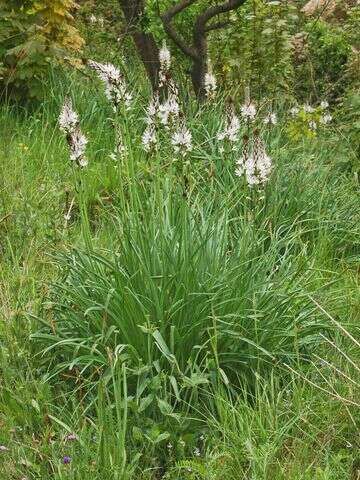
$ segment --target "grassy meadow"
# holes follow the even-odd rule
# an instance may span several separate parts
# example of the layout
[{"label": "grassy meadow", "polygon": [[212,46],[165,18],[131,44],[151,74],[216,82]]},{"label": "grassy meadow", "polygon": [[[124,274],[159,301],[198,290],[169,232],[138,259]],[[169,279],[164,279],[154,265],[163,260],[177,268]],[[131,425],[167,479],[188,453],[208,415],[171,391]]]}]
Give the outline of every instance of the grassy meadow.
[{"label": "grassy meadow", "polygon": [[[360,480],[359,431],[360,397],[358,321],[360,308],[358,267],[360,240],[359,190],[351,145],[334,123],[310,137],[291,138],[286,105],[279,104],[277,125],[259,127],[274,167],[265,187],[250,187],[234,171],[240,147],[221,146],[217,136],[224,122],[224,100],[220,97],[198,109],[191,99],[184,102],[187,123],[192,132],[193,150],[184,158],[174,153],[166,130],[156,152],[146,154],[141,144],[148,93],[136,85],[132,109],[119,117],[126,153],[123,157],[111,155],[114,148],[113,113],[96,78],[77,75],[67,78],[50,78],[44,101],[30,109],[7,104],[0,107],[0,480],[160,479],[327,480]],[[57,123],[65,95],[70,95],[87,139],[88,168],[79,169],[70,161],[67,145]]]}]

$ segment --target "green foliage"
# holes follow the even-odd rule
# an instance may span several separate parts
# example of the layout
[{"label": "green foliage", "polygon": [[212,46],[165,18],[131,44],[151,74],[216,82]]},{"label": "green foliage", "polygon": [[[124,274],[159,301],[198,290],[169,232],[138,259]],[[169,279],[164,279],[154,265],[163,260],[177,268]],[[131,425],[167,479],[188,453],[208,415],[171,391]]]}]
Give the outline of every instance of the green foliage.
[{"label": "green foliage", "polygon": [[[243,7],[230,15],[233,22],[233,28],[224,30],[213,34],[211,45],[212,58],[219,71],[223,73],[223,85],[231,86],[236,90],[239,86],[239,79],[245,85],[250,85],[253,98],[259,98],[267,96],[274,97],[277,92],[291,93],[292,77],[291,50],[290,39],[298,18],[295,6],[290,2],[281,2],[277,1],[267,2],[263,0],[252,0],[245,3]],[[224,49],[220,52],[217,46],[219,41],[224,45]]]},{"label": "green foliage", "polygon": [[330,89],[336,90],[336,95],[343,91],[343,76],[345,72],[345,67],[350,54],[351,46],[347,41],[343,33],[342,29],[331,26],[324,22],[319,21],[307,24],[308,41],[312,64],[313,64],[316,93],[321,96]]},{"label": "green foliage", "polygon": [[349,149],[351,153],[351,169],[358,178],[360,174],[360,117],[359,113],[360,105],[360,93],[355,88],[354,90],[350,89],[343,101],[340,113],[341,127],[341,131],[347,141]]},{"label": "green foliage", "polygon": [[58,64],[66,59],[71,60],[70,55],[78,53],[83,45],[83,41],[73,23],[73,18],[70,13],[77,5],[71,0],[52,0],[19,2],[14,0],[8,1],[1,0],[0,7],[0,84],[3,95],[13,94],[20,96],[40,97],[42,90],[42,83],[50,65]]}]

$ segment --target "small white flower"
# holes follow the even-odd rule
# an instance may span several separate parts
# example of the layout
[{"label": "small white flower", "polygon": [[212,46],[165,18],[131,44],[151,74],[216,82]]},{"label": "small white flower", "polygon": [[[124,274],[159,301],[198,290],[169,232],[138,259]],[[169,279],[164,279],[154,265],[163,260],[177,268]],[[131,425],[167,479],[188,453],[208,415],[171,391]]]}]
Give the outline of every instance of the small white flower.
[{"label": "small white flower", "polygon": [[93,24],[97,23],[97,18],[93,13],[89,18],[90,23],[94,23]]},{"label": "small white flower", "polygon": [[314,108],[308,104],[305,104],[303,107],[304,112],[307,113],[312,113],[314,112]]},{"label": "small white flower", "polygon": [[58,119],[59,127],[64,133],[69,133],[75,130],[79,123],[79,118],[77,113],[73,110],[71,98],[66,97]]},{"label": "small white flower", "polygon": [[237,166],[235,170],[235,175],[239,177],[240,177],[244,174],[245,170],[245,161],[244,157],[241,157],[236,163]]},{"label": "small white flower", "polygon": [[180,108],[177,97],[171,93],[169,93],[168,97],[163,103],[159,105],[158,114],[160,121],[162,125],[167,126],[170,122],[170,121],[174,122],[174,120],[178,118],[180,113]]},{"label": "small white flower", "polygon": [[215,94],[216,94],[217,86],[216,78],[211,71],[208,71],[205,75],[205,81],[204,79],[206,97],[209,99],[214,98]]},{"label": "small white flower", "polygon": [[264,184],[268,179],[270,175],[272,167],[272,162],[270,157],[266,154],[264,145],[260,138],[256,136],[253,142],[252,154],[248,154],[247,144],[244,145],[243,155],[236,163],[235,175],[240,177],[244,175],[249,186]]},{"label": "small white flower", "polygon": [[267,124],[272,125],[276,125],[277,123],[277,114],[275,113],[269,113],[264,119],[264,123]]},{"label": "small white flower", "polygon": [[199,457],[201,454],[200,449],[196,447],[193,452],[194,454],[194,456]]},{"label": "small white flower", "polygon": [[85,151],[88,141],[87,139],[78,127],[71,135],[68,142],[70,149],[70,159],[75,162],[82,167],[86,167],[88,163],[85,157]]},{"label": "small white flower", "polygon": [[325,125],[331,122],[332,120],[332,115],[328,113],[325,114],[320,117],[320,123],[324,125]]},{"label": "small white flower", "polygon": [[301,110],[297,107],[295,106],[290,109],[290,113],[292,116],[296,116],[299,112]]},{"label": "small white flower", "polygon": [[148,124],[154,122],[159,111],[159,98],[157,94],[154,94],[150,101],[146,111],[147,115],[146,121]]},{"label": "small white flower", "polygon": [[218,133],[217,138],[219,141],[227,140],[230,142],[237,142],[238,138],[238,134],[240,129],[240,121],[238,117],[235,112],[232,102],[227,109],[226,121],[226,125],[224,130]]},{"label": "small white flower", "polygon": [[317,129],[317,125],[315,121],[314,122],[313,120],[309,122],[309,128],[314,131]]},{"label": "small white flower", "polygon": [[156,129],[154,124],[149,124],[146,128],[142,136],[142,144],[144,148],[145,151],[149,152],[156,147],[157,142]]},{"label": "small white flower", "polygon": [[180,126],[180,127],[173,135],[171,142],[174,147],[175,152],[181,152],[184,157],[188,151],[189,153],[192,149],[192,135],[190,131],[183,125]]},{"label": "small white flower", "polygon": [[129,110],[132,99],[132,96],[127,90],[124,77],[118,68],[113,65],[109,63],[103,64],[90,60],[88,62],[89,67],[96,71],[100,79],[104,82],[105,86],[105,95],[113,105],[113,109],[116,111],[120,104],[124,102],[125,108]]},{"label": "small white flower", "polygon": [[250,103],[247,103],[241,106],[241,113],[244,119],[249,120],[247,121],[252,121],[255,119],[256,113],[256,108],[254,104]]},{"label": "small white flower", "polygon": [[59,118],[59,128],[66,134],[66,138],[70,151],[70,159],[75,162],[81,167],[86,167],[88,163],[85,155],[85,151],[88,141],[84,134],[80,131],[79,120],[77,113],[73,109],[71,99],[66,96]]},{"label": "small white flower", "polygon": [[165,42],[159,52],[159,58],[160,64],[163,69],[167,71],[170,69],[171,65],[171,54]]},{"label": "small white flower", "polygon": [[325,100],[321,102],[320,105],[321,109],[326,109],[330,106],[329,105],[328,101]]},{"label": "small white flower", "polygon": [[160,86],[164,86],[167,82],[168,76],[169,78],[169,73],[171,66],[171,54],[165,42],[164,42],[162,47],[159,52],[159,60],[160,64],[159,73],[159,84]]},{"label": "small white flower", "polygon": [[86,157],[83,157],[79,158],[78,163],[77,161],[79,167],[83,168],[87,167],[88,163],[88,161]]}]

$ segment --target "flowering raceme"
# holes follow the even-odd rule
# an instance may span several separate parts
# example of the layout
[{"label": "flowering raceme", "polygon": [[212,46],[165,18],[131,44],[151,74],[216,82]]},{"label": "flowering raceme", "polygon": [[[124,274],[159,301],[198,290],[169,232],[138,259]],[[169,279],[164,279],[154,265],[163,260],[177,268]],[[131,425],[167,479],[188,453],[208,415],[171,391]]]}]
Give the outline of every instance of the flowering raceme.
[{"label": "flowering raceme", "polygon": [[78,114],[73,110],[71,98],[66,97],[62,109],[60,113],[58,122],[59,124],[59,128],[66,134],[66,138],[70,151],[70,159],[82,168],[87,166],[88,162],[85,156],[85,150],[88,142],[87,139],[80,129]]},{"label": "flowering raceme", "polygon": [[128,92],[124,77],[120,70],[110,63],[104,64],[99,63],[89,59],[88,63],[89,67],[95,70],[100,78],[105,83],[105,92],[106,96],[111,103],[115,112],[116,112],[121,105],[124,104],[126,109],[129,109],[132,101],[132,95]]},{"label": "flowering raceme", "polygon": [[290,110],[290,114],[293,116],[299,115],[298,114],[300,111],[300,109],[296,106],[292,107]]},{"label": "flowering raceme", "polygon": [[157,144],[157,137],[156,133],[157,125],[157,119],[159,112],[159,98],[156,92],[151,99],[147,108],[146,113],[147,113],[146,120],[147,125],[145,130],[142,136],[142,144],[145,151],[149,152],[155,149]]},{"label": "flowering raceme", "polygon": [[171,54],[168,48],[167,47],[165,41],[162,47],[159,52],[159,61],[160,65],[159,74],[159,85],[160,87],[166,85],[167,82],[167,78],[171,67]]},{"label": "flowering raceme", "polygon": [[277,114],[275,113],[269,113],[264,119],[264,124],[271,125],[276,125],[277,123]]},{"label": "flowering raceme", "polygon": [[213,73],[212,70],[211,65],[209,62],[208,70],[205,75],[204,83],[205,87],[205,94],[207,99],[212,99],[214,98],[216,94],[217,86],[216,78]]},{"label": "flowering raceme", "polygon": [[216,93],[217,88],[217,84],[215,76],[211,72],[207,72],[205,75],[205,90],[206,96],[209,100],[210,99],[214,98]]},{"label": "flowering raceme", "polygon": [[187,128],[183,123],[173,135],[171,142],[174,147],[176,153],[180,152],[183,157],[192,150],[192,135],[188,128]]},{"label": "flowering raceme", "polygon": [[240,122],[239,118],[236,114],[233,102],[229,102],[226,113],[226,125],[224,130],[218,134],[217,138],[221,141],[228,140],[229,142],[234,143],[238,141],[238,135],[240,128]]},{"label": "flowering raceme", "polygon": [[168,82],[168,95],[165,101],[159,105],[158,114],[161,124],[168,128],[169,128],[178,120],[180,112],[180,108],[178,100],[178,90],[176,85],[171,78]]},{"label": "flowering raceme", "polygon": [[256,108],[254,104],[249,101],[250,102],[246,102],[241,108],[241,114],[244,119],[251,122],[254,121],[254,120],[256,116]]},{"label": "flowering raceme", "polygon": [[268,180],[272,169],[272,163],[271,159],[266,153],[264,144],[258,135],[255,135],[253,142],[253,147],[251,152],[249,152],[248,138],[246,137],[244,141],[242,156],[236,163],[235,175],[240,177],[244,175],[249,186],[265,184]]}]

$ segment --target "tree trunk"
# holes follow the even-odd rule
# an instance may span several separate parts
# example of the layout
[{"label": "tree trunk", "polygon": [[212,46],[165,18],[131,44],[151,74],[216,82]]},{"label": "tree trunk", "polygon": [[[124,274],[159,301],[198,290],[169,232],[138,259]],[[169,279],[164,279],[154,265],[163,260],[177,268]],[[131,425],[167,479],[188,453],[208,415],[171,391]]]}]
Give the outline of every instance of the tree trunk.
[{"label": "tree trunk", "polygon": [[204,102],[206,100],[205,79],[208,67],[208,54],[207,39],[205,34],[200,30],[196,24],[195,25],[193,31],[193,42],[196,46],[196,50],[197,54],[193,59],[193,64],[191,73],[191,77],[194,90],[195,94],[200,102]]},{"label": "tree trunk", "polygon": [[197,61],[193,60],[193,65],[191,71],[191,78],[194,92],[199,101],[202,102],[206,100],[205,80],[205,76],[207,71],[207,62],[205,58],[199,58]]},{"label": "tree trunk", "polygon": [[128,30],[132,37],[138,53],[143,63],[150,81],[153,89],[157,89],[158,84],[159,60],[159,49],[152,34],[144,32],[141,27],[141,23],[144,13],[144,0],[120,0],[120,5],[125,18]]}]

